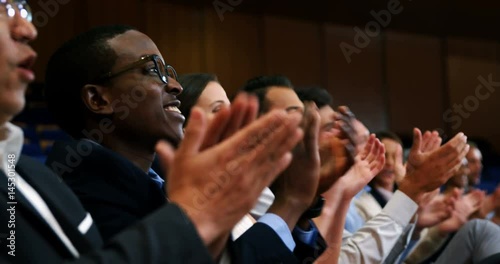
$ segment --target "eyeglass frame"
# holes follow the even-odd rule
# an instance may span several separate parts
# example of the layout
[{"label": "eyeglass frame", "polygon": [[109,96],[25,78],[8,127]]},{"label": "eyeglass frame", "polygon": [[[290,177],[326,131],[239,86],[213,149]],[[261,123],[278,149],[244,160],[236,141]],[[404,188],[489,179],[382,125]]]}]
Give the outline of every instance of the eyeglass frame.
[{"label": "eyeglass frame", "polygon": [[[169,77],[177,81],[178,80],[178,76],[173,66],[168,64],[164,63],[160,56],[156,54],[151,54],[149,55],[143,56],[138,60],[130,64],[115,72],[111,71],[97,78],[94,82],[98,83],[106,81],[116,77],[126,72],[134,69],[150,61],[154,62],[156,73],[158,77],[164,84],[168,84],[168,77]],[[159,61],[165,66],[166,76],[162,76],[160,69],[160,66],[158,62]],[[174,76],[170,76],[169,69],[172,71]]]},{"label": "eyeglass frame", "polygon": [[[14,1],[16,0],[0,0],[0,5],[6,6],[5,7],[5,11],[7,15],[8,19],[13,19],[18,11],[21,17],[29,22],[32,22],[33,15],[30,7],[26,0]],[[25,11],[25,13],[22,12]]]}]

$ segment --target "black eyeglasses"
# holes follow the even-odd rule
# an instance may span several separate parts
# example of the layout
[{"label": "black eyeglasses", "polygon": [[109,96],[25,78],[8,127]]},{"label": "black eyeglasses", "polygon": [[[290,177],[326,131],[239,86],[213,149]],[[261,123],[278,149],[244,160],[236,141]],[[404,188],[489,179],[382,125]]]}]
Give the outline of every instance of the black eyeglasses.
[{"label": "black eyeglasses", "polygon": [[156,73],[158,77],[164,84],[168,84],[168,77],[169,77],[177,81],[177,74],[174,68],[170,65],[166,65],[160,57],[159,55],[153,54],[151,55],[143,56],[137,61],[115,72],[109,72],[103,75],[96,80],[96,82],[102,82],[116,77],[126,72],[143,65],[148,62],[153,61],[155,67],[148,70]]},{"label": "black eyeglasses", "polygon": [[0,0],[0,9],[6,9],[2,11],[4,11],[11,20],[15,15],[18,11],[22,18],[27,20],[29,22],[33,21],[32,20],[32,12],[29,6],[26,2],[25,0],[21,0],[17,1],[13,0]]}]

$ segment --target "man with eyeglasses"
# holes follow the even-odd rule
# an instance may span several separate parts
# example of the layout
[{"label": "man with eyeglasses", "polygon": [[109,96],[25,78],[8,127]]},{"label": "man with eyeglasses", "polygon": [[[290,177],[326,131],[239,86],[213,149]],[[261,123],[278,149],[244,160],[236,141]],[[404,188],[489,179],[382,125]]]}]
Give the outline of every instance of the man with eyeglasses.
[{"label": "man with eyeglasses", "polygon": [[93,217],[104,239],[107,240],[120,231],[136,222],[161,206],[166,202],[163,179],[150,168],[155,156],[155,146],[158,140],[165,139],[176,147],[184,135],[182,129],[184,118],[177,107],[181,104],[176,97],[182,90],[173,67],[165,65],[159,51],[152,41],[145,35],[125,26],[98,27],[74,38],[58,49],[49,62],[46,75],[46,95],[49,109],[60,126],[76,140],[68,142],[56,142],[48,156],[46,164],[64,179],[76,194]]},{"label": "man with eyeglasses", "polygon": [[[236,133],[232,129],[239,129],[254,119],[257,101],[253,98],[241,95],[232,109],[223,109],[209,126],[203,112],[195,109],[185,131],[184,139],[175,152],[164,142],[149,147],[157,150],[163,163],[168,164],[169,196],[170,203],[162,206],[133,226],[116,235],[104,245],[92,217],[84,208],[76,196],[52,171],[32,159],[20,155],[23,142],[22,130],[8,122],[24,108],[25,101],[24,94],[28,84],[35,79],[31,68],[37,55],[27,44],[36,38],[37,32],[31,23],[31,17],[29,9],[24,1],[1,1],[0,6],[0,226],[1,263],[59,263],[63,262],[136,263],[211,263],[219,255],[232,228],[252,207],[265,186],[269,185],[290,162],[290,151],[302,137],[299,126],[300,118],[277,111],[258,119]],[[152,54],[161,55],[151,46],[142,46],[144,54],[135,59],[125,55],[109,66],[113,73],[125,70],[129,60],[144,59],[144,67],[138,67],[136,73],[105,81],[125,82],[135,80],[149,84],[145,101],[152,104],[156,96],[161,96],[160,107],[164,108],[163,102],[170,103],[174,95],[159,94],[168,81],[171,85],[168,90],[176,90],[175,79],[165,79],[156,57],[143,57]],[[213,182],[204,174],[210,168],[221,171],[229,170],[226,184],[220,186],[219,192],[225,195],[211,197],[200,207],[196,207],[191,195]],[[82,103],[97,103],[91,109],[110,115],[103,101],[119,94],[115,89],[104,90],[99,81],[85,87]],[[279,254],[289,253],[281,250],[279,238],[270,236],[271,242],[276,242],[275,252],[268,258],[255,259],[255,263],[262,263],[270,259],[292,264],[286,257],[278,258]],[[248,232],[267,233],[274,231],[268,227],[258,224]],[[261,245],[247,243],[247,253],[262,250]],[[170,140],[178,138],[177,130],[164,137]],[[236,122],[241,114],[248,117],[246,123]],[[104,61],[99,58],[94,62],[97,69]],[[160,127],[162,119],[166,116],[157,116],[156,121]],[[77,83],[82,80],[72,79],[66,84]],[[101,145],[96,142],[89,146],[95,149]],[[262,130],[270,127],[269,133],[262,135]],[[111,166],[110,161],[105,161],[100,166]],[[61,71],[59,77],[65,80],[65,72]],[[227,164],[239,165],[240,171]],[[183,119],[172,115],[173,121]],[[93,69],[89,68],[84,74],[90,74]],[[103,140],[101,144],[114,144]],[[213,147],[219,140],[223,143]],[[231,134],[225,139],[222,134]],[[73,112],[75,118],[79,113]]]}]

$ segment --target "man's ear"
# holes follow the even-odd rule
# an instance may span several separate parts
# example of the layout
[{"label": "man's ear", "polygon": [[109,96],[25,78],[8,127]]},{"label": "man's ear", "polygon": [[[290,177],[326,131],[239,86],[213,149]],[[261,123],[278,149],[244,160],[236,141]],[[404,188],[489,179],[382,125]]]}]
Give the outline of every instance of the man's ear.
[{"label": "man's ear", "polygon": [[83,87],[81,95],[82,99],[88,110],[94,113],[99,114],[112,114],[114,111],[112,104],[112,101],[110,97],[109,89],[105,87],[97,85],[88,84]]}]

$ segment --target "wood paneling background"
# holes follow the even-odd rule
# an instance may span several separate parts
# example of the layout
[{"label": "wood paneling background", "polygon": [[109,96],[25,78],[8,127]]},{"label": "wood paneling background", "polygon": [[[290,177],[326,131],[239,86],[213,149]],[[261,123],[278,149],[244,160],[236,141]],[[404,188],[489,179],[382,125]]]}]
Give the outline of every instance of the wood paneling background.
[{"label": "wood paneling background", "polygon": [[[104,1],[84,0],[72,0],[60,6],[57,13],[49,18],[46,23],[39,23],[39,37],[33,44],[39,55],[35,70],[39,82],[43,82],[45,66],[50,55],[66,40],[78,33],[100,24],[121,23],[129,24],[149,35],[158,46],[166,61],[174,66],[180,74],[192,72],[212,72],[218,75],[224,87],[232,94],[249,78],[262,74],[286,74],[297,86],[308,85],[322,85],[330,91],[336,104],[345,104],[350,106],[371,131],[386,129],[408,135],[415,126],[425,129],[441,129],[450,135],[462,130],[473,137],[482,137],[492,143],[500,151],[499,119],[500,115],[500,92],[493,90],[487,99],[479,100],[478,106],[454,129],[455,122],[446,121],[445,113],[456,104],[463,104],[465,99],[474,95],[481,75],[487,79],[490,74],[493,81],[500,82],[499,66],[500,46],[497,41],[419,34],[388,30],[369,38],[370,44],[351,55],[352,62],[348,63],[340,47],[343,42],[353,45],[356,33],[352,26],[266,15],[259,12],[238,12],[238,7],[224,13],[223,22],[212,5],[190,6],[175,4],[160,0],[108,0]],[[34,12],[47,12],[34,0],[32,6]]]}]

